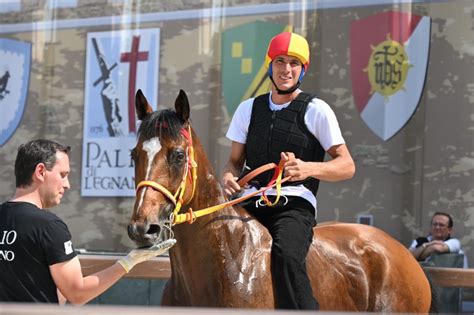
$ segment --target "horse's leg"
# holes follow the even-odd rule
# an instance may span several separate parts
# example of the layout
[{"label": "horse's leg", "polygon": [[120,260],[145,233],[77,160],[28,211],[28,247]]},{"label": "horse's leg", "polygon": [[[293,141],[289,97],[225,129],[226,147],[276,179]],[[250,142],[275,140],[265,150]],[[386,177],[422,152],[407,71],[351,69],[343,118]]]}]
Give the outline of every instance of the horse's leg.
[{"label": "horse's leg", "polygon": [[174,306],[178,305],[177,301],[173,298],[173,288],[172,281],[168,279],[163,290],[163,292],[161,302],[161,306]]},{"label": "horse's leg", "polygon": [[320,227],[314,231],[313,243],[308,254],[306,261],[308,273],[310,279],[314,294],[320,305],[320,310],[343,311],[367,311],[369,302],[369,291],[367,277],[365,271],[361,265],[359,258],[350,257],[347,248],[347,242],[343,240],[346,236],[342,233],[337,233],[337,235],[327,235],[331,230],[327,230],[321,231]]},{"label": "horse's leg", "polygon": [[[358,311],[379,311],[392,309],[389,297],[392,292],[387,289],[387,285],[392,282],[392,274],[393,270],[390,260],[385,256],[386,251],[375,243],[363,238],[359,230],[355,230],[350,226],[339,224],[335,225],[320,226],[315,232],[312,248],[307,260],[308,268],[311,268],[313,290],[319,301],[321,310]],[[396,295],[398,291],[393,291]]]},{"label": "horse's leg", "polygon": [[427,313],[430,309],[432,297],[430,285],[423,271],[416,260],[413,259],[408,251],[404,252],[400,250],[398,260],[389,262],[386,269],[385,274],[384,284],[377,297],[377,303],[372,311],[395,312]]},{"label": "horse's leg", "polygon": [[364,237],[357,241],[353,242],[352,249],[356,255],[353,259],[360,257],[360,265],[364,272],[364,278],[359,278],[358,281],[366,282],[368,291],[367,307],[364,311],[381,312],[399,312],[422,313],[428,312],[430,306],[431,296],[429,284],[420,266],[405,247],[382,231],[375,229],[367,228],[370,237]]},{"label": "horse's leg", "polygon": [[428,282],[422,270],[406,248],[383,232],[374,229],[374,237],[370,240],[362,240],[354,243],[353,250],[360,259],[360,266],[364,271],[358,279],[359,283],[366,283],[367,287],[367,304],[365,309],[358,310],[377,312],[397,312],[426,313],[429,309],[431,296]]}]

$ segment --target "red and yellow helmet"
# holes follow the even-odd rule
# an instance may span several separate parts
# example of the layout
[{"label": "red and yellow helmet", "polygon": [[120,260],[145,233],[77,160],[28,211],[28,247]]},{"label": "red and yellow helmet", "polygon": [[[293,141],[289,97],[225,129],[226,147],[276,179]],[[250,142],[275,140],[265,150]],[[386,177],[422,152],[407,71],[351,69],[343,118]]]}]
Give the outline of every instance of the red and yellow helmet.
[{"label": "red and yellow helmet", "polygon": [[272,61],[276,56],[283,55],[287,55],[295,57],[299,59],[303,65],[305,72],[309,66],[310,58],[309,45],[305,38],[300,35],[294,33],[288,32],[282,32],[271,39],[267,51],[265,62],[265,66],[268,67]]}]

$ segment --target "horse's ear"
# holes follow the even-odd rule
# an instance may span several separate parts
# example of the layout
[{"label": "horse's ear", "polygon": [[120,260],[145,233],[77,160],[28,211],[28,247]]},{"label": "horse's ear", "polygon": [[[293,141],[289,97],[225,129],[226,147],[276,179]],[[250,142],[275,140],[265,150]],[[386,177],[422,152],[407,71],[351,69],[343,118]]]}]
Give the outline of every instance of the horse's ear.
[{"label": "horse's ear", "polygon": [[142,92],[140,88],[136,93],[135,104],[137,116],[139,120],[143,120],[147,115],[153,112],[152,108],[149,104],[146,98]]},{"label": "horse's ear", "polygon": [[185,92],[181,89],[178,96],[177,97],[175,103],[175,108],[176,112],[178,115],[183,121],[184,122],[188,121],[190,114],[190,108],[187,96]]}]

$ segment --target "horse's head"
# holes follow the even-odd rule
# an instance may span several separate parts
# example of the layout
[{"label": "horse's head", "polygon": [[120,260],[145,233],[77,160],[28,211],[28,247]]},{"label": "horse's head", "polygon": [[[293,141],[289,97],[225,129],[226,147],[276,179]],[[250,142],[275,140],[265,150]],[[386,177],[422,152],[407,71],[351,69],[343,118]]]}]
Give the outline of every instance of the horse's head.
[{"label": "horse's head", "polygon": [[136,108],[137,116],[141,123],[138,133],[138,141],[131,154],[135,164],[135,182],[137,189],[135,202],[131,221],[128,227],[128,233],[130,238],[135,241],[138,246],[145,246],[152,245],[170,238],[171,226],[173,218],[172,213],[179,211],[180,206],[187,203],[192,197],[194,192],[192,170],[195,165],[192,147],[191,130],[189,120],[189,104],[185,92],[181,90],[175,102],[175,111],[168,109],[154,112],[140,89],[136,95]]}]

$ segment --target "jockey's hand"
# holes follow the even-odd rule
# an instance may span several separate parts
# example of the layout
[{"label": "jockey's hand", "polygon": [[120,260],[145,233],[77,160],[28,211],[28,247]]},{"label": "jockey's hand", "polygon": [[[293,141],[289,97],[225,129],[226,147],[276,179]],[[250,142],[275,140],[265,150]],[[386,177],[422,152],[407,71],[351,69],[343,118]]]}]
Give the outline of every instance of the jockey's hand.
[{"label": "jockey's hand", "polygon": [[151,259],[167,251],[176,243],[176,239],[170,239],[160,243],[152,246],[148,248],[140,249],[135,249],[131,251],[128,255],[120,259],[118,262],[124,268],[127,273],[136,265],[140,263]]},{"label": "jockey's hand", "polygon": [[241,188],[237,181],[238,178],[233,175],[232,173],[228,172],[224,174],[222,181],[223,186],[225,194],[229,197],[233,195],[238,194],[241,190]]},{"label": "jockey's hand", "polygon": [[310,164],[299,159],[295,157],[294,153],[290,152],[281,152],[281,158],[284,162],[284,172],[283,177],[291,177],[288,181],[295,181],[304,180],[310,176]]}]

